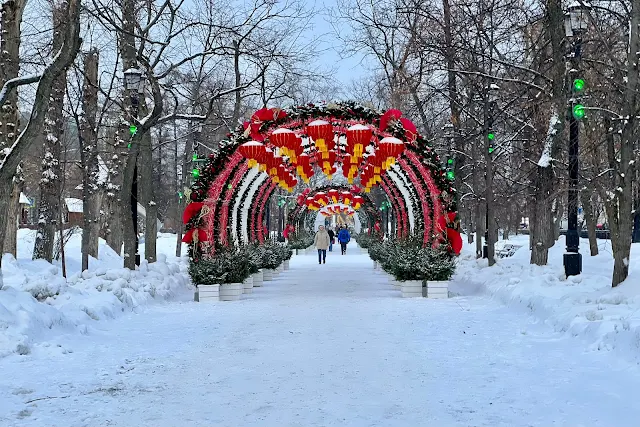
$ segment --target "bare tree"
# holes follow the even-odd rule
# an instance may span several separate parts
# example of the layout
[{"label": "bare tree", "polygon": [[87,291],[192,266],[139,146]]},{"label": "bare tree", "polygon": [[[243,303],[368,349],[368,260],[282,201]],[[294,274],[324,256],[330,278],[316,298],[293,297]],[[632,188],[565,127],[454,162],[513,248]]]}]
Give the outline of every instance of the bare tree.
[{"label": "bare tree", "polygon": [[[3,1],[0,26],[2,30],[0,34],[0,86],[4,86],[9,81],[18,78],[19,68],[20,24],[25,5],[25,0]],[[17,106],[17,92],[13,91],[8,96],[5,103],[0,110],[0,161],[5,157],[4,150],[12,146],[18,135],[19,125],[19,116]],[[6,239],[0,239],[0,255],[6,251],[16,256],[17,213],[19,205],[20,194],[22,189],[22,180],[18,173],[12,183],[11,197],[7,214],[8,218],[6,233]]]},{"label": "bare tree", "polygon": [[[44,259],[51,262],[53,258],[53,248],[55,240],[55,234],[60,224],[60,217],[62,186],[62,171],[60,162],[62,151],[62,140],[65,127],[63,111],[67,80],[65,71],[59,75],[53,82],[49,106],[45,119],[45,126],[43,131],[44,141],[44,157],[42,161],[42,176],[40,182],[40,202],[38,208],[38,226],[33,253],[33,259]],[[65,2],[53,3],[53,52],[57,51],[64,44],[64,35],[62,31],[66,23],[67,15]]]},{"label": "bare tree", "polygon": [[[38,83],[29,120],[25,128],[8,149],[5,157],[0,163],[0,211],[8,212],[11,188],[11,181],[21,160],[29,150],[43,129],[45,114],[48,109],[50,96],[55,79],[65,72],[66,68],[73,62],[80,45],[80,12],[79,3],[75,0],[64,1],[65,7],[65,25],[60,28],[62,36],[62,42],[59,49],[54,53],[52,62],[46,66],[43,72],[30,76],[21,77],[7,81],[0,92],[0,108],[4,106],[12,92],[18,87],[27,84]],[[7,215],[0,215],[0,241],[4,241],[7,228]]]}]

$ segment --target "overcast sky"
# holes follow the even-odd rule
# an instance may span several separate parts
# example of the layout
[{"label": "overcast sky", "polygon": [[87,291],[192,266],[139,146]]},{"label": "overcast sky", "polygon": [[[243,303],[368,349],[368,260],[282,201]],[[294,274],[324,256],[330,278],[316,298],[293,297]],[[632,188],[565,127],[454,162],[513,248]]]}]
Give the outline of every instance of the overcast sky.
[{"label": "overcast sky", "polygon": [[[321,37],[322,41],[321,46],[323,52],[317,61],[323,64],[333,65],[336,71],[335,78],[341,82],[347,88],[350,82],[361,77],[367,73],[363,66],[363,56],[359,54],[346,58],[341,58],[340,52],[343,46],[341,41],[337,37],[330,22],[329,10],[336,6],[337,0],[320,0],[313,2],[315,0],[308,0],[311,8],[314,4],[319,13],[313,19],[310,31],[310,36]],[[346,30],[342,27],[341,31]]]}]

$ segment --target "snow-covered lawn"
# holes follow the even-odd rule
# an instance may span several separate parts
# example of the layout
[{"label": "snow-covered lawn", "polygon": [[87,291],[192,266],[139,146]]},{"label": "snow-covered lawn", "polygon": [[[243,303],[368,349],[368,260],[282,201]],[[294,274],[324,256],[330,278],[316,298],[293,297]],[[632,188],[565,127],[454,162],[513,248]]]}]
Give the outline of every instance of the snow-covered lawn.
[{"label": "snow-covered lawn", "polygon": [[640,416],[640,406],[633,404],[633,396],[640,386],[639,369],[607,351],[589,351],[576,339],[554,331],[535,319],[484,296],[465,296],[446,300],[402,299],[381,273],[375,273],[367,256],[329,253],[326,265],[318,265],[314,255],[297,256],[291,262],[291,270],[237,302],[202,304],[185,301],[147,307],[144,311],[127,313],[109,322],[97,322],[87,335],[71,333],[33,347],[29,356],[11,355],[0,360],[0,426],[125,426],[148,427],[199,426],[464,426],[570,426],[635,427]]},{"label": "snow-covered lawn", "polygon": [[81,273],[80,234],[73,235],[66,248],[67,262],[67,279],[63,278],[59,262],[53,265],[41,260],[31,261],[35,232],[30,230],[20,230],[18,242],[18,260],[7,254],[3,258],[2,269],[4,286],[0,293],[0,358],[13,353],[26,354],[31,352],[33,347],[62,333],[74,333],[86,334],[99,320],[110,319],[149,303],[174,299],[183,300],[192,298],[192,292],[186,271],[186,262],[164,254],[175,253],[175,235],[161,235],[158,243],[159,251],[165,253],[158,256],[158,262],[151,264],[144,262],[139,271],[132,272],[122,267],[122,259],[103,242],[99,248],[100,259],[91,259],[89,271]]},{"label": "snow-covered lawn", "polygon": [[589,255],[588,239],[581,239],[580,248],[583,258],[583,274],[565,279],[562,257],[565,250],[565,240],[563,235],[549,253],[549,265],[542,267],[529,264],[528,236],[514,236],[509,242],[499,241],[499,246],[509,243],[523,246],[511,257],[498,260],[498,265],[488,268],[486,260],[476,260],[474,254],[475,246],[465,245],[458,266],[456,282],[450,289],[462,295],[487,294],[493,296],[500,302],[530,314],[550,325],[554,330],[581,339],[581,344],[595,351],[611,351],[636,363],[640,363],[640,244],[632,244],[629,278],[616,288],[611,288],[613,261],[610,240],[598,240],[600,254],[594,258]]}]

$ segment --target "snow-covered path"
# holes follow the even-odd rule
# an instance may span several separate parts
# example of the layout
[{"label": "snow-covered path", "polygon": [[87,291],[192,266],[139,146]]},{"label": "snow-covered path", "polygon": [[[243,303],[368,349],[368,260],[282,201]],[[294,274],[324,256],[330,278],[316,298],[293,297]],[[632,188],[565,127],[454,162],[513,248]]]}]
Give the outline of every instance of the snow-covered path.
[{"label": "snow-covered path", "polygon": [[29,356],[11,356],[0,360],[0,426],[129,426],[134,427],[215,426],[404,426],[603,426],[638,426],[640,407],[633,402],[640,383],[639,371],[605,352],[585,352],[579,341],[552,333],[548,328],[488,299],[477,297],[445,300],[402,299],[382,275],[374,272],[366,255],[329,253],[326,265],[318,265],[314,256],[297,256],[291,262],[292,269],[238,302],[214,304],[176,303],[155,307],[108,322],[98,322],[100,328],[85,336],[71,335],[57,339],[61,346],[37,346]]}]

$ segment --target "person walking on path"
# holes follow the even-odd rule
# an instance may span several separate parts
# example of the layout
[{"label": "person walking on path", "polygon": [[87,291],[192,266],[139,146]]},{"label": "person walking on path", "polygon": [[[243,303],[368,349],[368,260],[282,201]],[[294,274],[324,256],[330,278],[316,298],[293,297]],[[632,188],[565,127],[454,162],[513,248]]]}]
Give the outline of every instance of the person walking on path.
[{"label": "person walking on path", "polygon": [[329,249],[330,241],[329,235],[327,232],[324,225],[320,225],[319,228],[314,237],[314,244],[318,251],[319,264],[326,263],[326,254],[328,247]]},{"label": "person walking on path", "polygon": [[332,252],[332,247],[334,242],[335,234],[333,230],[329,228],[328,230],[327,228],[327,232],[329,236],[330,240],[329,248],[329,252]]},{"label": "person walking on path", "polygon": [[342,254],[343,256],[346,252],[348,242],[349,244],[350,238],[350,234],[346,227],[340,230],[338,234],[338,241],[340,242]]}]

